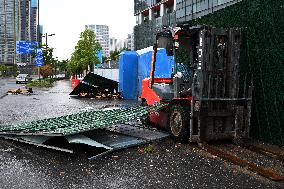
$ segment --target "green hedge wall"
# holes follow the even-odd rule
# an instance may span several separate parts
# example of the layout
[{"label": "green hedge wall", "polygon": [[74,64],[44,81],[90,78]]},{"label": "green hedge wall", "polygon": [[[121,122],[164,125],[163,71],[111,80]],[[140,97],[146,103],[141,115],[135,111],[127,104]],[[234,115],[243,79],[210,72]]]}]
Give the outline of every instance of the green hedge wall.
[{"label": "green hedge wall", "polygon": [[252,137],[268,142],[280,145],[284,145],[284,128],[283,124],[284,116],[283,106],[284,94],[284,0],[243,0],[243,1],[226,8],[190,22],[190,25],[203,24],[226,28],[235,27],[243,28],[244,30],[246,40],[243,41],[243,46],[247,49],[246,56],[241,58],[242,69],[242,73],[245,72],[253,76],[254,85],[254,89],[252,111],[252,129],[251,133]]}]

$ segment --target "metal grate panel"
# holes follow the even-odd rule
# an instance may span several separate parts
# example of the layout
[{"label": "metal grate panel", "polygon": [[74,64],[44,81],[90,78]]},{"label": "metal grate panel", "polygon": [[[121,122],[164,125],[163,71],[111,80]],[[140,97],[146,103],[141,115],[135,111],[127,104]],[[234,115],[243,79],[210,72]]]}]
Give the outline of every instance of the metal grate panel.
[{"label": "metal grate panel", "polygon": [[5,126],[0,128],[0,134],[5,135],[12,135],[10,134],[19,135],[48,135],[46,136],[54,135],[52,136],[61,135],[68,135],[80,133],[116,124],[120,123],[124,123],[142,116],[147,114],[152,111],[155,111],[165,106],[164,104],[161,104],[157,106],[142,106],[110,110],[102,110],[87,112],[78,113],[69,115],[52,118],[29,122],[30,123],[14,124]]}]

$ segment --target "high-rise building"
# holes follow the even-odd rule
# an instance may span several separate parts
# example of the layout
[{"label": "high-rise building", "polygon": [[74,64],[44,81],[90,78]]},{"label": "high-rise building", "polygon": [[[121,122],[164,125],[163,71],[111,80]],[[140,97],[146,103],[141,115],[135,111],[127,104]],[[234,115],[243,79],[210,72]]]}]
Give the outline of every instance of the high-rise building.
[{"label": "high-rise building", "polygon": [[20,35],[19,30],[20,32],[19,21],[19,0],[0,0],[0,64],[12,64],[16,63],[16,57],[15,52],[16,40],[19,39]]},{"label": "high-rise building", "polygon": [[[30,23],[31,25],[30,17],[30,1],[28,0],[20,0],[20,28],[21,30],[20,41],[31,41],[31,28]],[[31,55],[27,54],[24,54],[20,55],[20,62],[23,63],[29,63],[31,60]]]},{"label": "high-rise building", "polygon": [[123,40],[118,40],[115,46],[116,46],[116,50],[119,51],[125,48],[126,48],[127,42],[127,40],[125,39]]},{"label": "high-rise building", "polygon": [[128,34],[128,36],[126,40],[126,48],[130,50],[134,50],[134,35],[132,34]]},{"label": "high-rise building", "polygon": [[112,37],[110,39],[109,45],[110,44],[109,48],[110,52],[112,51],[116,51],[117,49],[116,45],[118,40],[116,38]]},{"label": "high-rise building", "polygon": [[135,50],[142,49],[147,47],[153,45],[155,33],[164,26],[175,26],[178,24],[182,24],[194,19],[198,18],[213,12],[234,4],[242,0],[134,0],[134,14],[136,17],[136,25],[134,28],[134,46]]},{"label": "high-rise building", "polygon": [[123,49],[134,50],[134,35],[132,34],[128,34],[126,39],[122,40],[119,40],[113,37],[110,38],[110,52],[113,51],[119,51]]},{"label": "high-rise building", "polygon": [[30,25],[31,41],[37,41],[37,25],[38,17],[37,19],[38,13],[38,6],[37,2],[39,1],[36,0],[31,0],[30,17]]},{"label": "high-rise building", "polygon": [[31,55],[16,55],[16,41],[36,41],[37,37],[37,0],[0,0],[0,64],[13,64],[21,62],[24,63],[31,63]]},{"label": "high-rise building", "polygon": [[109,27],[106,25],[87,25],[86,24],[85,29],[91,29],[96,35],[96,39],[100,44],[102,47],[103,56],[108,57],[110,56],[110,49],[109,41],[110,43],[109,34]]},{"label": "high-rise building", "polygon": [[[20,39],[22,41],[37,41],[37,11],[38,9],[37,0],[20,0],[20,24],[21,22],[20,28],[21,32]],[[29,54],[25,55],[20,55],[20,62],[24,63],[28,63],[33,64],[31,55]]]}]

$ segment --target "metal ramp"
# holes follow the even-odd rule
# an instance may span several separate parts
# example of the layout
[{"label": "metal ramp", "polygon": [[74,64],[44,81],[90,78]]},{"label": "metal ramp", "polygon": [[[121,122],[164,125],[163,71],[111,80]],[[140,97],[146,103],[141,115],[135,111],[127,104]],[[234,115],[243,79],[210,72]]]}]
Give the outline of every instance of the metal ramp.
[{"label": "metal ramp", "polygon": [[126,124],[125,123],[157,110],[165,106],[162,103],[161,105],[148,107],[142,106],[109,110],[102,110],[89,112],[85,112],[40,120],[27,123],[17,124],[4,126],[0,128],[0,135],[2,138],[14,140],[26,143],[57,150],[73,153],[74,151],[74,146],[79,146],[87,148],[95,153],[90,159],[116,150],[147,143],[149,142],[167,137],[169,134],[141,126]]}]

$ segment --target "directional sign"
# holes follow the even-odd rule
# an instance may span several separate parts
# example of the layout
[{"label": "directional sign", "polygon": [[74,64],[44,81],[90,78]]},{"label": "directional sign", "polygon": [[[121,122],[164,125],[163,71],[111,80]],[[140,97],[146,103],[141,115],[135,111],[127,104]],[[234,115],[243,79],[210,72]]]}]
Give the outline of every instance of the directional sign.
[{"label": "directional sign", "polygon": [[33,52],[34,48],[38,46],[38,42],[22,41],[16,41],[16,53],[19,54],[31,54]]},{"label": "directional sign", "polygon": [[37,56],[35,60],[36,66],[39,66],[37,67],[43,66],[43,57],[41,56]]},{"label": "directional sign", "polygon": [[35,49],[35,52],[37,56],[42,56],[43,54],[43,49],[42,48],[39,48]]},{"label": "directional sign", "polygon": [[36,66],[41,67],[39,66],[43,66],[43,52],[42,48],[38,48],[36,49],[35,50],[36,56],[35,63],[36,61]]}]

